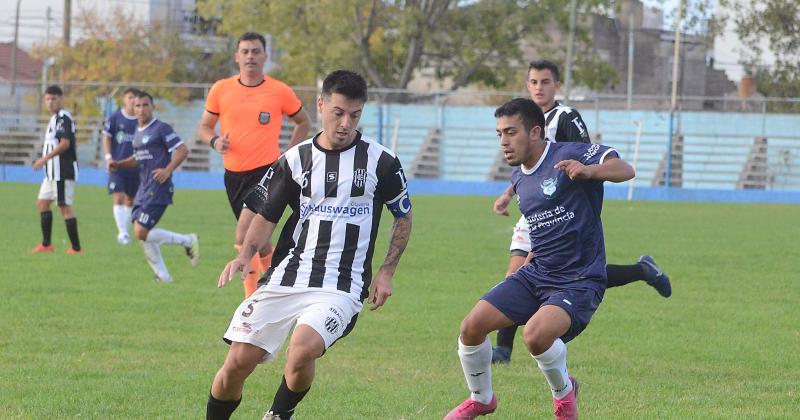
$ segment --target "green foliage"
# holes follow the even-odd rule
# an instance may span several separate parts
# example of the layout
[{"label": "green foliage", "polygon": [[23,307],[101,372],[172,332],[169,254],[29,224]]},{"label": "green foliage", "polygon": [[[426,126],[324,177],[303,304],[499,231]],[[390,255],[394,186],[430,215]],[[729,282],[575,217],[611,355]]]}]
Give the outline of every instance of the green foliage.
[{"label": "green foliage", "polygon": [[[432,69],[435,77],[454,90],[469,85],[477,85],[492,88],[507,88],[519,84],[527,58],[522,58],[521,43],[524,39],[548,39],[544,29],[552,25],[565,30],[569,3],[556,0],[530,1],[482,0],[461,1],[451,0],[432,1],[328,0],[279,0],[264,2],[253,0],[205,0],[197,3],[202,16],[221,18],[221,32],[235,36],[246,30],[255,30],[271,34],[282,54],[274,59],[281,65],[277,75],[291,84],[314,85],[319,77],[336,68],[351,68],[363,73],[374,87],[405,89],[421,70]],[[592,86],[608,83],[607,67],[600,73],[583,71],[577,81]],[[583,7],[591,8],[610,2],[599,0],[582,2]]]},{"label": "green foliage", "polygon": [[[55,211],[53,237],[56,253],[31,255],[29,251],[41,237],[34,204],[37,184],[0,183],[0,196],[13,205],[0,206],[5,241],[0,242],[0,290],[5,298],[0,310],[0,417],[7,419],[75,418],[120,419],[203,419],[209,387],[229,348],[219,339],[243,293],[238,283],[218,290],[215,283],[223,266],[234,254],[232,247],[234,224],[223,192],[179,189],[159,226],[181,232],[199,233],[203,260],[194,270],[180,247],[163,246],[165,259],[176,281],[172,284],[155,284],[139,245],[117,246],[110,199],[104,188],[78,186],[75,207],[85,254],[65,255],[68,242],[60,216]],[[643,282],[608,290],[588,329],[569,344],[569,369],[582,382],[581,417],[603,419],[795,418],[800,401],[796,385],[800,372],[799,292],[800,248],[793,246],[800,232],[796,222],[797,206],[607,201],[602,212],[609,263],[630,264],[642,253],[652,253],[673,279],[674,295],[665,300]],[[480,296],[500,280],[508,262],[508,242],[515,219],[491,215],[492,197],[414,196],[414,232],[395,276],[394,291],[386,306],[375,312],[364,310],[353,333],[330,349],[317,365],[315,383],[296,414],[302,419],[438,419],[468,395],[456,350],[459,322]],[[518,336],[511,364],[493,369],[494,388],[500,400],[497,419],[552,419],[552,404],[546,383]],[[259,366],[246,383],[243,402],[234,418],[260,418],[280,382],[285,355],[281,353],[276,362]],[[385,256],[390,215],[386,213],[376,246],[375,265]]]},{"label": "green foliage", "polygon": [[[800,25],[800,2],[793,0],[769,0],[749,3],[744,2],[736,3],[734,19],[737,33],[749,52],[740,60],[748,73],[756,78],[759,93],[771,97],[800,97]],[[769,51],[776,57],[774,66],[766,67],[762,65],[765,52],[760,44],[767,39]]]}]

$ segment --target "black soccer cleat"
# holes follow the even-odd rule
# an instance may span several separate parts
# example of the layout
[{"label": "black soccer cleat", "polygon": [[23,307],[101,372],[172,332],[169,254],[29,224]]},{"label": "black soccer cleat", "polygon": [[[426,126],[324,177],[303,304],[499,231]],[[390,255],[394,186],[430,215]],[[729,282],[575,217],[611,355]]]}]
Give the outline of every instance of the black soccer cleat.
[{"label": "black soccer cleat", "polygon": [[491,364],[506,364],[510,363],[510,361],[512,350],[511,348],[503,346],[492,347],[492,359]]},{"label": "black soccer cleat", "polygon": [[645,279],[648,284],[654,288],[661,296],[666,298],[670,297],[672,292],[671,285],[668,275],[662,271],[650,255],[640,256],[639,262],[645,274]]}]

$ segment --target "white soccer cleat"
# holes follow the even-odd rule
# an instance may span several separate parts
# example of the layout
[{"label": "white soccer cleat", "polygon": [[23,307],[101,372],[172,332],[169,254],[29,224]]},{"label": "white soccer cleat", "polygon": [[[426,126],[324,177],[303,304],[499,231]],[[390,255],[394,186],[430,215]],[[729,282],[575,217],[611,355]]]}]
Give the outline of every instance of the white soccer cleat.
[{"label": "white soccer cleat", "polygon": [[170,283],[174,280],[173,279],[169,273],[159,273],[161,274],[156,274],[153,279],[155,283]]},{"label": "white soccer cleat", "polygon": [[196,267],[199,263],[200,254],[199,247],[199,240],[197,234],[192,233],[188,235],[191,239],[191,244],[189,247],[185,247],[186,254],[190,259],[192,267]]},{"label": "white soccer cleat", "polygon": [[117,242],[122,245],[127,245],[131,243],[130,237],[129,237],[128,233],[124,232],[123,233],[119,233],[117,237]]}]

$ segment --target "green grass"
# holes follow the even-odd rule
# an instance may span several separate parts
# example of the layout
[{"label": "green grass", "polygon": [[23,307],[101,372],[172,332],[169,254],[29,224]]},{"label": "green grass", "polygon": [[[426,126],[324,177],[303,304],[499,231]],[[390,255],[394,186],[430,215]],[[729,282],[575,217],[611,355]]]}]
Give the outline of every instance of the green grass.
[{"label": "green grass", "polygon": [[[202,419],[210,384],[228,349],[220,338],[243,294],[239,285],[216,289],[216,277],[232,255],[233,222],[223,191],[180,191],[159,226],[180,232],[198,232],[202,245],[202,265],[192,270],[181,249],[163,247],[175,284],[156,285],[139,246],[117,246],[109,197],[98,187],[78,187],[75,206],[85,255],[68,256],[65,228],[57,211],[54,220],[55,255],[29,255],[29,251],[41,237],[34,203],[38,185],[0,183],[0,296],[0,418],[23,419],[57,418]],[[630,263],[644,253],[652,254],[673,279],[674,295],[665,300],[643,282],[610,290],[587,330],[568,346],[570,371],[582,381],[581,417],[591,419],[670,418],[796,418],[799,406],[798,383],[800,376],[800,231],[798,206],[607,201],[604,216],[609,263]],[[444,197],[415,196],[413,237],[395,278],[394,295],[380,312],[364,311],[352,335],[335,346],[318,362],[316,382],[298,410],[298,419],[438,419],[468,395],[455,349],[459,322],[481,295],[500,280],[507,264],[509,234],[516,219],[492,216],[491,197]],[[518,338],[512,364],[494,369],[494,384],[500,403],[496,419],[552,418],[548,387]],[[259,418],[271,402],[285,359],[282,354],[277,362],[259,367],[246,384],[244,399],[234,418]],[[382,234],[374,263],[383,260],[386,234]]]}]

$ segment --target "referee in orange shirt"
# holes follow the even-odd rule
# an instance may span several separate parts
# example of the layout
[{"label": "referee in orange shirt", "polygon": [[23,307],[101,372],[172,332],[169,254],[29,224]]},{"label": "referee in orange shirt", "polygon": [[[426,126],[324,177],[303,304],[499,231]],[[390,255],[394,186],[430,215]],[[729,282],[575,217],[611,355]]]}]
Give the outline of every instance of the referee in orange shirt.
[{"label": "referee in orange shirt", "polygon": [[[230,205],[237,219],[236,236],[236,248],[241,247],[245,233],[255,213],[243,206],[243,200],[252,188],[260,182],[268,169],[281,155],[278,143],[284,114],[288,116],[295,124],[289,147],[293,146],[306,138],[310,127],[310,120],[293,90],[282,82],[265,75],[263,69],[267,56],[265,49],[265,38],[258,33],[246,32],[239,38],[234,58],[239,67],[239,74],[217,81],[212,87],[207,97],[205,109],[198,130],[198,137],[223,156],[225,170],[224,181]],[[272,246],[270,242],[257,253],[251,266],[267,268],[271,263]],[[244,280],[245,297],[255,292],[259,275],[257,268]],[[218,119],[220,123],[220,135],[216,134],[215,129]]]}]

